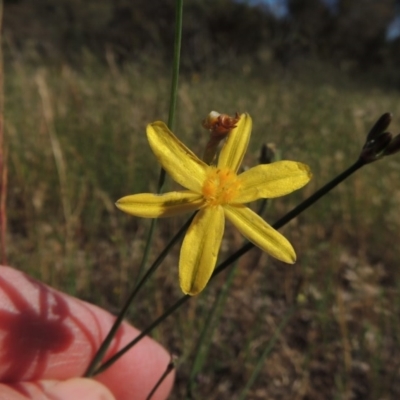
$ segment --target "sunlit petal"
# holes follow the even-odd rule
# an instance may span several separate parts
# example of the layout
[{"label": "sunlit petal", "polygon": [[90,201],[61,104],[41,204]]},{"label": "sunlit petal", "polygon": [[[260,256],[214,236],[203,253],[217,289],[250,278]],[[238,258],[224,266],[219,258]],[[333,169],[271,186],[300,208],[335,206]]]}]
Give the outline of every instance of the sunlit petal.
[{"label": "sunlit petal", "polygon": [[216,263],[221,242],[224,231],[224,213],[220,205],[215,207],[208,207],[201,210],[196,216],[188,230],[184,239],[180,254],[179,269],[180,285],[183,292],[190,295],[195,295],[203,290],[210,278],[214,269]]},{"label": "sunlit petal", "polygon": [[285,195],[304,186],[311,179],[312,175],[308,166],[301,163],[290,161],[280,161],[271,164],[261,165],[254,167],[239,175],[239,179],[241,186],[239,194],[235,198],[235,203],[247,203],[262,198],[273,198]]},{"label": "sunlit petal", "polygon": [[267,253],[276,258],[287,263],[294,263],[296,259],[295,252],[292,246],[286,238],[268,224],[259,216],[247,207],[238,205],[240,206],[224,206],[225,215],[247,239]]},{"label": "sunlit petal", "polygon": [[218,167],[223,168],[228,167],[236,173],[241,164],[249,142],[252,125],[252,121],[250,115],[246,113],[241,115],[236,127],[230,132],[227,140],[221,150],[218,161]]},{"label": "sunlit petal", "polygon": [[131,215],[148,218],[168,217],[195,210],[202,206],[204,202],[203,198],[199,195],[190,191],[179,191],[177,192],[171,192],[159,195],[155,194],[145,193],[126,196],[120,199],[116,202],[116,206],[121,210]]},{"label": "sunlit petal", "polygon": [[155,155],[162,166],[170,175],[174,180],[186,188],[199,193],[205,178],[207,165],[202,161],[177,138],[162,121],[157,121],[147,126],[147,136],[151,147]]}]

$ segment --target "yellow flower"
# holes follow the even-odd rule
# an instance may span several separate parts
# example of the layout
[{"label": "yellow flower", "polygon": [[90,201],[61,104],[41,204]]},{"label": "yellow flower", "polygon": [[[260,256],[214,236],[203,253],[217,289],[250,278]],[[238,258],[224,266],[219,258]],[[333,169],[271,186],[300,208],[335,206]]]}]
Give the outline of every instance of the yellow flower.
[{"label": "yellow flower", "polygon": [[187,190],[171,192],[159,195],[147,193],[132,195],[121,198],[116,204],[119,209],[131,215],[149,218],[167,217],[199,209],[184,238],[180,254],[179,267],[180,287],[185,294],[195,295],[203,290],[210,278],[215,267],[224,231],[225,218],[229,219],[247,239],[277,259],[289,263],[295,263],[296,256],[293,248],[287,239],[269,225],[259,216],[243,204],[262,198],[273,198],[287,194],[305,185],[312,178],[309,169],[305,164],[289,161],[281,161],[270,164],[256,166],[238,175],[237,173],[247,148],[251,132],[252,122],[249,114],[242,114],[236,127],[232,130],[220,152],[216,166],[209,166],[201,160],[181,142],[176,137],[163,122],[155,122],[147,126],[147,136],[151,147],[159,162],[172,178]]}]

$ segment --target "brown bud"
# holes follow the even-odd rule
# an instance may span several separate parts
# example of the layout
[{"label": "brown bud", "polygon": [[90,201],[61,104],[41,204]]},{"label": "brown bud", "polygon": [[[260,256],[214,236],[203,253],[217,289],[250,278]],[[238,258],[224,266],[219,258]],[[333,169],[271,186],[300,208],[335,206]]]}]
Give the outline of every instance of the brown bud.
[{"label": "brown bud", "polygon": [[229,115],[224,114],[220,114],[216,111],[212,111],[202,123],[203,126],[211,132],[211,136],[218,136],[222,135],[223,136],[229,133],[232,129],[236,127],[236,125],[240,118],[239,114],[236,112],[234,117],[230,117]]},{"label": "brown bud", "polygon": [[366,143],[366,144],[363,148],[360,156],[365,162],[369,163],[377,160],[386,154],[382,153],[392,141],[392,134],[388,132],[382,133],[374,139],[372,139]]},{"label": "brown bud", "polygon": [[225,114],[221,114],[213,110],[202,123],[203,127],[210,131],[210,138],[206,146],[203,157],[203,161],[210,165],[214,161],[219,143],[225,138],[236,125],[240,118],[239,114],[236,112],[234,117],[229,117],[231,116]]},{"label": "brown bud", "polygon": [[268,164],[274,161],[275,156],[275,152],[276,150],[274,145],[272,144],[263,144],[261,148],[259,160],[260,165],[261,164]]},{"label": "brown bud", "polygon": [[393,138],[386,148],[385,147],[384,154],[385,156],[394,154],[400,151],[400,133]]},{"label": "brown bud", "polygon": [[380,117],[374,125],[369,132],[367,136],[367,142],[374,139],[387,129],[387,128],[390,124],[392,119],[392,114],[390,113],[385,113]]}]

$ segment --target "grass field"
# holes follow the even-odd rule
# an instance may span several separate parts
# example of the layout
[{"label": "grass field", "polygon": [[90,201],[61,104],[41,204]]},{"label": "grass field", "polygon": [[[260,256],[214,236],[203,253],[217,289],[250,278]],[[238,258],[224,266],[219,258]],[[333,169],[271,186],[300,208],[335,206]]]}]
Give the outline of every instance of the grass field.
[{"label": "grass field", "polygon": [[[205,292],[192,300],[154,331],[154,336],[177,357],[177,384],[172,399],[183,399],[189,381],[196,399],[392,399],[400,397],[400,286],[398,238],[400,233],[400,156],[392,156],[362,169],[282,230],[295,247],[298,257],[295,266],[283,265],[255,249],[244,257],[229,278],[232,282],[219,304],[206,341],[201,348],[202,361],[190,380],[190,372],[201,331],[229,274],[224,273],[213,281]],[[140,63],[120,68],[111,62],[105,67],[88,58],[80,68],[36,66],[18,60],[7,66],[5,73],[5,124],[8,147],[9,184],[8,215],[8,262],[51,285],[116,312],[135,282],[150,221],[127,216],[116,209],[113,202],[124,195],[156,190],[159,168],[146,142],[145,125],[155,120],[168,118],[169,71],[160,65]],[[329,80],[311,69],[303,75],[256,68],[247,62],[238,63],[236,72],[212,71],[181,76],[176,134],[200,155],[207,141],[207,133],[201,126],[201,120],[212,110],[230,114],[248,111],[253,119],[254,131],[244,165],[256,165],[262,143],[275,143],[279,157],[309,164],[314,176],[310,184],[294,194],[273,200],[268,205],[265,217],[271,223],[355,161],[370,127],[383,112],[390,111],[394,113],[393,132],[400,131],[400,109],[399,94],[338,77]],[[181,296],[177,278],[178,245],[171,253],[152,281],[147,284],[129,317],[139,328],[143,328]],[[151,257],[155,258],[185,219],[159,220]],[[221,261],[242,244],[243,238],[228,225],[221,253]],[[255,369],[260,368],[258,376],[251,375]]]}]

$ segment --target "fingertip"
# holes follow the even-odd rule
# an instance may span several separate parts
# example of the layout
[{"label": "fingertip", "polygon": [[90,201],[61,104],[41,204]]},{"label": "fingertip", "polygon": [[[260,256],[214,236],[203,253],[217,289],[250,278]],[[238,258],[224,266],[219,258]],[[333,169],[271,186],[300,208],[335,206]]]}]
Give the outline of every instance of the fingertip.
[{"label": "fingertip", "polygon": [[[145,337],[104,372],[95,378],[108,387],[109,387],[118,400],[128,400],[133,398],[143,400],[147,397],[163,376],[171,363],[171,356],[161,345],[149,337]],[[152,400],[166,400],[171,391],[174,383],[175,373],[173,368],[161,383],[152,397]],[[130,341],[137,334],[136,329],[126,324],[125,323],[123,343],[128,337]]]},{"label": "fingertip", "polygon": [[50,380],[43,380],[28,382],[19,382],[12,384],[0,384],[0,399],[15,400],[39,399],[44,400],[69,400],[73,399],[82,400],[116,400],[112,393],[104,386],[100,383],[88,378],[72,378],[66,381]]},{"label": "fingertip", "polygon": [[[3,325],[0,334],[5,333],[0,342],[0,355],[2,359],[13,361],[6,374],[0,369],[0,377],[9,381],[23,381],[25,386],[32,380],[42,380],[48,382],[46,389],[50,390],[55,385],[66,393],[63,397],[50,397],[60,399],[73,399],[74,391],[88,388],[92,396],[98,395],[103,397],[74,396],[78,399],[125,400],[144,400],[163,376],[170,361],[170,355],[161,345],[146,336],[105,372],[83,384],[75,383],[70,378],[83,375],[96,350],[109,331],[116,317],[97,307],[56,291],[18,271],[8,267],[0,267],[0,311],[4,310],[6,317],[10,314],[13,318],[7,327]],[[119,329],[106,358],[110,357],[133,340],[140,332],[125,322]],[[151,400],[163,400],[167,398],[172,388],[175,371],[171,371],[159,386]],[[36,354],[39,343],[42,360],[40,373],[35,369],[36,359],[27,355]],[[101,386],[92,392],[96,380],[107,387],[109,391]],[[66,380],[66,386],[59,386]]]},{"label": "fingertip", "polygon": [[66,381],[56,382],[43,382],[43,391],[48,398],[55,398],[58,400],[82,399],[89,400],[115,400],[115,398],[109,390],[103,385],[95,380],[84,378],[73,378]]}]

